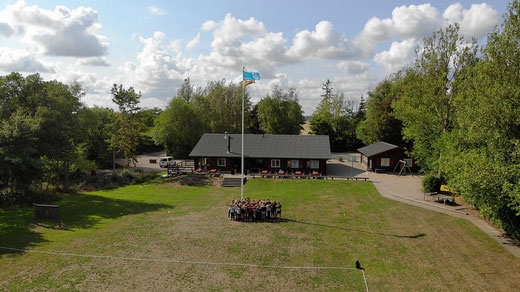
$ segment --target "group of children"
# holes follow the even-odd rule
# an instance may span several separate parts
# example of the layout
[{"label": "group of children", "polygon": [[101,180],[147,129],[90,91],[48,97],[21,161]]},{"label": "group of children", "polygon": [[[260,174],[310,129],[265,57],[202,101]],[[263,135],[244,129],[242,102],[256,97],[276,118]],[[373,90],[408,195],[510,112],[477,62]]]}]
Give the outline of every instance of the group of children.
[{"label": "group of children", "polygon": [[282,206],[279,202],[273,201],[272,203],[269,199],[265,200],[251,200],[247,198],[243,200],[233,200],[229,205],[228,214],[228,218],[235,220],[247,220],[251,221],[256,220],[263,220],[273,218],[281,217]]}]

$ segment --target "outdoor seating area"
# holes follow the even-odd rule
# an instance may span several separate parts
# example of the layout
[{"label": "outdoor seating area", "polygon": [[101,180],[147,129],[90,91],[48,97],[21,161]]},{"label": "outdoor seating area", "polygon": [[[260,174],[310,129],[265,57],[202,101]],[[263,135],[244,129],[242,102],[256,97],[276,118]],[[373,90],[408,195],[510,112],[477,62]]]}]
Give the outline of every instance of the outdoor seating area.
[{"label": "outdoor seating area", "polygon": [[285,171],[281,169],[277,171],[275,170],[261,170],[257,173],[263,178],[265,177],[269,178],[273,177],[274,178],[300,178],[319,179],[324,177],[322,173],[317,171],[307,171],[307,172],[300,170],[290,171],[292,170]]},{"label": "outdoor seating area", "polygon": [[453,196],[447,195],[441,193],[435,192],[431,192],[429,193],[424,193],[424,200],[426,200],[426,197],[429,197],[431,202],[436,202],[440,203],[441,201],[445,206],[447,202],[449,204],[453,204],[455,203],[455,199]]},{"label": "outdoor seating area", "polygon": [[220,177],[222,173],[221,172],[219,169],[202,169],[200,168],[193,171],[193,174],[202,175],[206,175],[216,177]]},{"label": "outdoor seating area", "polygon": [[233,200],[229,205],[228,214],[228,218],[232,220],[247,221],[256,221],[269,220],[277,218],[281,218],[282,206],[280,203],[275,201],[271,202],[269,199],[265,200],[251,200],[247,198],[243,200]]}]

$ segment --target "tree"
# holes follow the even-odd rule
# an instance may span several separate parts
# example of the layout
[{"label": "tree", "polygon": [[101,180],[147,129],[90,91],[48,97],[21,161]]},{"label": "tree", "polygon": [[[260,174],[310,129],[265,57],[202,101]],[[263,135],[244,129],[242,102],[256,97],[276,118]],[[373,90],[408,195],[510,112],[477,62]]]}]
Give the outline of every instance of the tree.
[{"label": "tree", "polygon": [[405,146],[402,137],[402,125],[401,121],[395,118],[393,114],[394,111],[391,105],[396,100],[397,96],[395,87],[397,75],[381,81],[375,89],[369,92],[366,104],[366,117],[359,125],[357,129],[357,137],[366,144],[370,144],[382,141],[401,146]]},{"label": "tree", "polygon": [[455,98],[456,116],[452,133],[446,139],[446,149],[442,167],[449,181],[449,185],[460,192],[464,199],[476,207],[482,215],[503,228],[516,238],[520,238],[520,90],[518,82],[520,78],[520,46],[520,1],[513,1],[508,7],[503,23],[488,36],[486,45],[482,51],[481,61],[465,73],[465,79]]},{"label": "tree", "polygon": [[395,113],[395,117],[402,121],[404,138],[414,143],[413,155],[424,171],[436,171],[438,176],[441,176],[441,162],[443,143],[443,138],[452,128],[455,111],[454,102],[454,96],[458,93],[460,85],[464,80],[458,76],[464,76],[464,71],[476,62],[477,47],[474,40],[469,44],[459,34],[459,26],[455,24],[435,32],[431,37],[425,38],[422,51],[416,50],[415,66],[402,71],[403,76],[398,83],[398,98],[392,104]]},{"label": "tree", "polygon": [[[115,154],[118,151],[122,151],[128,165],[137,161],[136,159],[137,147],[143,139],[143,134],[146,129],[144,124],[137,115],[137,113],[140,109],[138,106],[141,97],[141,93],[136,93],[133,87],[126,89],[121,85],[114,84],[111,91],[113,95],[112,101],[119,106],[119,113],[117,113],[115,118],[108,128],[110,131],[111,135],[108,142],[113,153],[113,159],[115,162]],[[114,161],[113,163],[113,168],[116,166]]]},{"label": "tree", "polygon": [[167,154],[179,158],[187,158],[190,152],[196,144],[202,135],[204,127],[202,122],[199,118],[195,108],[192,104],[188,103],[181,97],[175,97],[169,104],[165,110],[159,114],[152,131],[152,136],[156,144],[165,145]]},{"label": "tree", "polygon": [[95,161],[98,167],[107,168],[112,167],[112,155],[108,141],[110,138],[110,132],[107,128],[107,126],[113,123],[116,115],[112,109],[108,108],[95,107],[91,108],[85,107],[78,111],[78,128],[81,133],[78,140],[78,144],[83,144],[84,146],[82,152],[88,160]]},{"label": "tree", "polygon": [[321,96],[323,97],[313,114],[310,121],[311,133],[318,135],[329,135],[331,147],[334,151],[341,151],[356,148],[360,143],[356,136],[356,129],[359,119],[355,118],[354,103],[352,100],[347,100],[342,92],[333,93],[332,83],[328,80],[321,86],[324,92]]},{"label": "tree", "polygon": [[40,170],[40,155],[38,151],[38,140],[39,122],[26,114],[20,110],[12,114],[10,118],[0,123],[0,196],[4,197],[0,201],[8,201],[11,203],[23,202],[29,191],[34,181],[41,175]]},{"label": "tree", "polygon": [[257,104],[258,112],[258,120],[260,124],[260,129],[264,132],[270,134],[299,134],[303,127],[305,120],[301,106],[298,101],[298,97],[295,89],[291,88],[286,93],[279,88],[277,86],[269,96],[269,94]]}]

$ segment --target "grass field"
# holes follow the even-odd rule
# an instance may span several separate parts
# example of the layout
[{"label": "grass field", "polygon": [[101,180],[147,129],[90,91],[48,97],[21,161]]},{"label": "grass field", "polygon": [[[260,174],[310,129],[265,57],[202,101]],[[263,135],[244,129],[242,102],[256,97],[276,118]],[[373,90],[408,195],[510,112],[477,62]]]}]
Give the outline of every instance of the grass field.
[{"label": "grass field", "polygon": [[[242,263],[283,266],[320,266],[353,267],[357,259],[364,266],[370,291],[515,291],[520,287],[520,262],[468,221],[388,200],[381,197],[371,183],[343,181],[254,179],[246,183],[246,195],[252,198],[268,198],[282,201],[284,221],[263,223],[235,222],[227,219],[227,202],[240,196],[240,188],[218,188],[213,181],[175,181],[163,184],[134,185],[111,190],[68,195],[60,202],[65,230],[31,225],[32,209],[0,212],[0,246],[34,250],[123,257]],[[208,290],[212,291],[253,289],[272,290],[316,290],[365,291],[364,283],[360,271],[300,270],[283,270],[270,268],[214,266],[166,262],[152,262],[15,252],[0,249],[0,287],[1,291],[96,290],[124,291],[133,290]]]}]

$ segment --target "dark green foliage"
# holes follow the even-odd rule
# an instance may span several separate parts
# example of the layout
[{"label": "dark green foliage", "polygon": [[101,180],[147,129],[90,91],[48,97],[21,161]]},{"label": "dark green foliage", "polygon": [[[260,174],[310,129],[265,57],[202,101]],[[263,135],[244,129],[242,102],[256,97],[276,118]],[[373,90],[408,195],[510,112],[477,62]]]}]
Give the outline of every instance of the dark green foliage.
[{"label": "dark green foliage", "polygon": [[423,191],[426,193],[435,192],[440,192],[440,188],[442,183],[441,179],[434,175],[426,175],[422,180]]},{"label": "dark green foliage", "polygon": [[447,175],[450,185],[459,190],[464,199],[475,206],[483,216],[503,228],[516,238],[520,238],[520,87],[518,81],[520,77],[520,24],[520,1],[513,1],[510,5],[501,26],[488,36],[487,44],[482,51],[481,61],[465,74],[460,93],[455,100],[457,111],[455,128],[447,140],[443,170]]},{"label": "dark green foliage", "polygon": [[155,125],[153,129],[152,134],[155,143],[165,146],[167,154],[177,158],[188,158],[189,154],[204,132],[204,125],[195,107],[190,103],[186,103],[184,98],[176,97],[171,101],[167,107],[158,117],[155,121]]},{"label": "dark green foliage", "polygon": [[324,93],[321,95],[323,98],[311,117],[310,124],[310,128],[313,134],[320,135],[329,135],[331,147],[332,151],[338,151],[353,150],[361,146],[361,142],[356,135],[356,129],[358,125],[363,119],[364,111],[354,112],[354,105],[352,100],[347,100],[342,92],[333,93],[333,88],[329,79],[322,86]]},{"label": "dark green foliage", "polygon": [[299,103],[297,94],[295,89],[290,89],[286,92],[282,91],[280,88],[276,87],[271,94],[262,99],[255,107],[258,112],[258,119],[261,131],[268,134],[291,134],[298,135],[303,128],[302,126],[305,121],[302,109]]},{"label": "dark green foliage", "polygon": [[402,122],[394,117],[393,113],[392,104],[398,97],[396,85],[398,76],[392,76],[389,78],[384,80],[377,85],[376,88],[368,93],[368,98],[365,105],[366,107],[366,118],[358,125],[357,132],[357,137],[367,145],[382,141],[400,146],[405,146],[402,135]]}]

